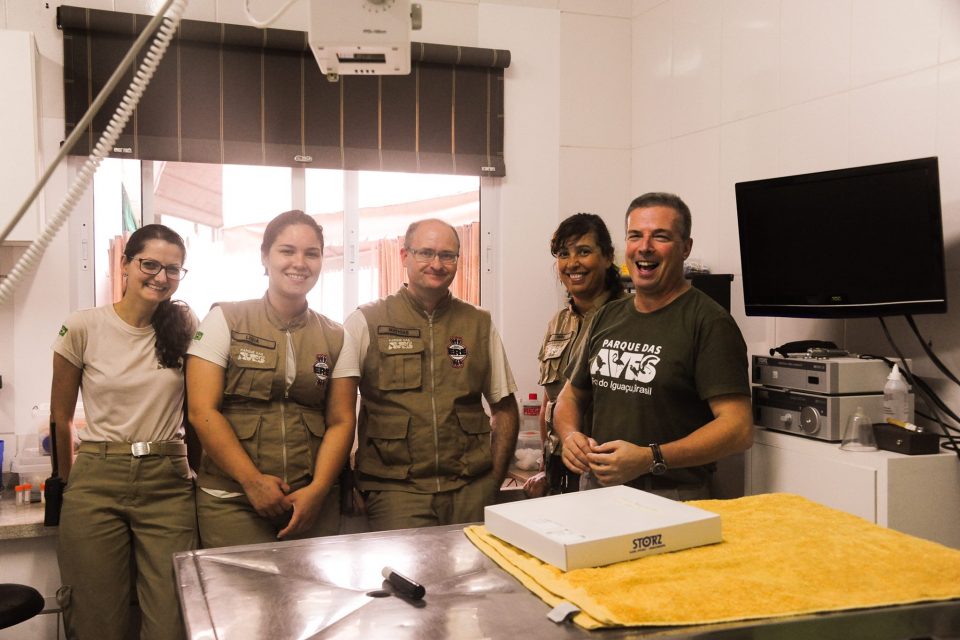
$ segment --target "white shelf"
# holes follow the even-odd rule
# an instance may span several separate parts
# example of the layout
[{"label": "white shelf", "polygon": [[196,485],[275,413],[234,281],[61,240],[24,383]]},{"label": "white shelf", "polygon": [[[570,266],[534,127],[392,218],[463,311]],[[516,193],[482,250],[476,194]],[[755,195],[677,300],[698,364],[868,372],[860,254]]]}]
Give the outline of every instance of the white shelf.
[{"label": "white shelf", "polygon": [[756,428],[753,447],[745,454],[745,493],[749,495],[777,492],[797,494],[820,503],[864,518],[881,525],[960,549],[960,460],[954,453],[946,452],[930,455],[911,456],[885,451],[859,453],[842,451],[837,444]]}]

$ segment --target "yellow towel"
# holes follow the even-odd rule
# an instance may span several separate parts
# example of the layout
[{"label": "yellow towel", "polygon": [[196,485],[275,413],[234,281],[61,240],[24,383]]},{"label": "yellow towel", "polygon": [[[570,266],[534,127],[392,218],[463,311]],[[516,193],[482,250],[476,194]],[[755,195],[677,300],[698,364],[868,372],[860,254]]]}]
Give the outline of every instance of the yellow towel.
[{"label": "yellow towel", "polygon": [[620,626],[665,626],[713,623],[960,598],[960,551],[889,529],[791,494],[768,494],[732,500],[704,500],[689,503],[721,515],[724,542],[600,567],[564,572],[496,538],[481,525],[465,528],[466,535],[488,556],[551,606],[569,600],[583,611],[573,621],[585,628]]}]

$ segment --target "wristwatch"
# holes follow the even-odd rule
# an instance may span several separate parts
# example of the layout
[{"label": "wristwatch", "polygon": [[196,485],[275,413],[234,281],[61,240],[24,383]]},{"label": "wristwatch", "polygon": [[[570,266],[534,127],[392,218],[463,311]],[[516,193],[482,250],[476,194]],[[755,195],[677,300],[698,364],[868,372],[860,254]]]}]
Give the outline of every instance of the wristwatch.
[{"label": "wristwatch", "polygon": [[649,473],[656,476],[662,475],[666,472],[668,468],[661,451],[659,444],[653,443],[648,445],[652,451],[653,457],[653,462],[649,470]]}]

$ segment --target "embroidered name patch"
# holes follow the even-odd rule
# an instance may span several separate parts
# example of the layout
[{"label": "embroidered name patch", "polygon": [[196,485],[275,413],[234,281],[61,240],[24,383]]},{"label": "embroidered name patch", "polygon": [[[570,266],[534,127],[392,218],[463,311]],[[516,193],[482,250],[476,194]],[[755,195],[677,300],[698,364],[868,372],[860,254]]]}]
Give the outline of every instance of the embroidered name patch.
[{"label": "embroidered name patch", "polygon": [[565,342],[550,342],[545,345],[544,354],[544,358],[547,359],[555,358],[561,355],[568,343],[564,341]]},{"label": "embroidered name patch", "polygon": [[389,337],[387,340],[387,348],[389,351],[398,350],[409,350],[413,349],[413,340],[409,338]]},{"label": "embroidered name patch", "polygon": [[415,328],[403,328],[383,325],[379,325],[377,330],[378,335],[391,335],[415,338],[419,338],[421,334],[419,329]]},{"label": "embroidered name patch", "polygon": [[266,358],[264,353],[243,347],[241,347],[237,352],[236,358],[238,362],[250,362],[258,364],[266,364]]},{"label": "embroidered name patch", "polygon": [[252,334],[233,331],[231,331],[231,338],[236,341],[243,342],[257,346],[272,349],[276,349],[276,341],[258,337]]}]

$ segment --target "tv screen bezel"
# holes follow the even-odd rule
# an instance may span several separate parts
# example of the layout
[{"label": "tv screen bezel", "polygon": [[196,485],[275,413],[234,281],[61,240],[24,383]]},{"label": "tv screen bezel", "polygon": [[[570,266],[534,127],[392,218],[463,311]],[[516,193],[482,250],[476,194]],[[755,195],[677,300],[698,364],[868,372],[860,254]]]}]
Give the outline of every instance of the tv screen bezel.
[{"label": "tv screen bezel", "polygon": [[[908,160],[739,182],[735,184],[745,314],[749,316],[811,318],[859,318],[897,315],[945,313],[947,309],[945,259],[943,235],[942,206],[940,196],[938,157],[926,157]],[[868,303],[831,303],[759,302],[755,300],[752,271],[755,267],[749,264],[748,250],[752,243],[762,240],[752,236],[741,210],[741,195],[756,189],[772,190],[784,186],[794,186],[805,183],[842,180],[881,175],[904,171],[915,171],[919,168],[927,173],[925,188],[928,202],[936,204],[922,213],[930,217],[936,235],[926,247],[937,251],[933,261],[937,263],[936,297],[930,299],[916,300],[893,300]],[[909,250],[919,250],[914,245]]]}]

